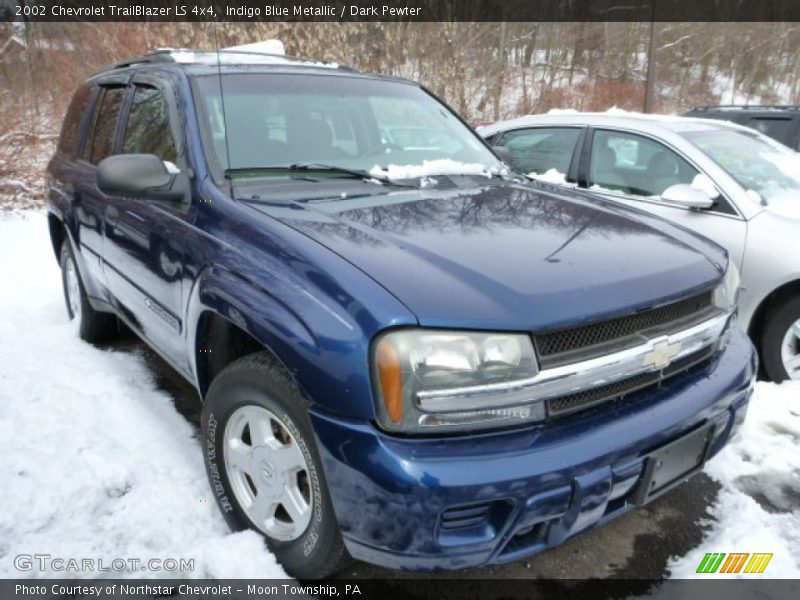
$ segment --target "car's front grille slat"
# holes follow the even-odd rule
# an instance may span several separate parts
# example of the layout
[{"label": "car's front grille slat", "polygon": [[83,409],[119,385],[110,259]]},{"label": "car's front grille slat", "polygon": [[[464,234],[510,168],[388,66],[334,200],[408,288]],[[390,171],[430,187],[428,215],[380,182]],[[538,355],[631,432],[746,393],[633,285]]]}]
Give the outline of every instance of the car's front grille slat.
[{"label": "car's front grille slat", "polygon": [[445,510],[440,519],[441,528],[447,530],[454,530],[474,528],[483,524],[489,520],[492,504],[488,502],[464,507],[458,507]]},{"label": "car's front grille slat", "polygon": [[[713,291],[707,291],[676,302],[625,316],[581,326],[550,332],[536,334],[534,338],[541,368],[545,370],[578,363],[601,356],[605,356],[645,344],[656,338],[678,334],[721,313],[713,304]],[[638,373],[624,379],[576,391],[546,400],[546,413],[549,418],[561,417],[607,402],[619,399],[643,389],[663,383],[670,378],[705,362],[714,354],[717,344],[713,343],[688,355],[678,358],[662,369]]]},{"label": "car's front grille slat", "polygon": [[534,338],[541,368],[548,368],[579,361],[640,344],[646,339],[675,332],[688,327],[709,317],[715,310],[713,303],[713,292],[709,291],[676,302],[625,316],[586,325],[556,331],[537,334]]},{"label": "car's front grille slat", "polygon": [[712,346],[688,355],[675,361],[660,371],[644,373],[610,384],[582,391],[552,399],[547,401],[547,415],[551,418],[562,417],[604,403],[624,398],[628,395],[652,386],[665,383],[673,377],[692,368],[702,366],[714,355],[714,347]]}]

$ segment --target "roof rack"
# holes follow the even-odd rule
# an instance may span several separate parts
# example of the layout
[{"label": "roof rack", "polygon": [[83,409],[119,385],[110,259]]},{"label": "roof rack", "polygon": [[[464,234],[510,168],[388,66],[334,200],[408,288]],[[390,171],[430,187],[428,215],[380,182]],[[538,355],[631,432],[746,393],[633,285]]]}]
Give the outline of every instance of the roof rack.
[{"label": "roof rack", "polygon": [[219,63],[223,65],[260,64],[300,66],[348,70],[354,70],[332,62],[289,56],[282,54],[262,52],[247,50],[225,49],[210,51],[200,51],[191,49],[175,48],[159,48],[139,57],[118,62],[108,68],[113,69],[119,69],[138,64],[153,64],[162,63],[215,65]]},{"label": "roof rack", "polygon": [[731,109],[754,110],[790,110],[795,111],[800,110],[800,105],[766,105],[746,104],[740,105],[731,104],[727,105],[720,105],[698,106],[691,110],[698,111],[707,111],[719,109]]}]

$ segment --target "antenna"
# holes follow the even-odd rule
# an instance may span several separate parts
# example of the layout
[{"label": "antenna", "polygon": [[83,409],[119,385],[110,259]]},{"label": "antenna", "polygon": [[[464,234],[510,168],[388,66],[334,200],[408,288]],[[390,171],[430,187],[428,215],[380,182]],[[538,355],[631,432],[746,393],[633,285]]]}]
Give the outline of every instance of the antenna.
[{"label": "antenna", "polygon": [[[228,169],[232,168],[230,156],[230,152],[228,140],[229,131],[227,125],[224,95],[223,81],[221,71],[220,51],[219,32],[218,34],[219,21],[214,21],[214,31],[216,46],[216,57],[219,87],[220,89],[220,100],[224,133],[224,137],[226,156],[226,164]],[[230,194],[233,198],[233,181],[230,182],[231,187]]]}]

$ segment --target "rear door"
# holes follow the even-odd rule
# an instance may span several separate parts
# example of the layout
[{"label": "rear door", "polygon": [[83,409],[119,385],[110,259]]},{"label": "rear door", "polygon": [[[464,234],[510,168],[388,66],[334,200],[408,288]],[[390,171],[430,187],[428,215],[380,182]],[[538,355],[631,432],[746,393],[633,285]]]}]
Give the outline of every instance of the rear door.
[{"label": "rear door", "polygon": [[79,248],[92,281],[105,287],[106,281],[102,266],[104,220],[107,200],[104,194],[98,190],[95,181],[97,166],[102,159],[112,154],[116,146],[120,115],[125,101],[126,89],[125,82],[111,80],[100,85],[95,90],[96,98],[92,115],[81,145],[74,169],[74,202]]},{"label": "rear door", "polygon": [[[101,297],[104,289],[100,259],[98,253],[93,254],[82,249],[81,214],[84,214],[83,227],[87,227],[89,222],[81,205],[81,193],[79,182],[84,168],[76,163],[86,125],[93,116],[93,111],[98,90],[95,85],[84,84],[74,94],[64,119],[56,152],[47,169],[50,176],[49,199],[57,211],[62,211],[63,218],[70,229],[71,236],[75,243],[76,256],[87,294],[96,298]],[[98,240],[102,240],[102,233],[100,223],[96,223],[96,229],[86,232],[89,243],[96,247],[91,238],[94,234]]]},{"label": "rear door", "polygon": [[[179,202],[131,197],[109,197],[105,215],[106,221],[104,255],[107,281],[116,306],[130,324],[179,370],[185,370],[183,355],[182,284],[186,227],[192,220],[191,197]],[[134,77],[130,90],[131,98],[128,110],[124,113],[119,154],[152,154],[169,164],[169,168],[187,169],[181,141],[183,137],[174,94],[168,82],[151,76]]]},{"label": "rear door", "polygon": [[652,137],[625,131],[609,129],[593,129],[586,137],[588,152],[582,153],[585,158],[581,165],[579,178],[582,184],[593,192],[608,198],[658,215],[702,234],[726,248],[740,268],[746,239],[747,223],[722,192],[711,209],[698,211],[668,204],[660,200],[660,196],[669,186],[677,184],[690,184],[701,170],[675,149]]}]

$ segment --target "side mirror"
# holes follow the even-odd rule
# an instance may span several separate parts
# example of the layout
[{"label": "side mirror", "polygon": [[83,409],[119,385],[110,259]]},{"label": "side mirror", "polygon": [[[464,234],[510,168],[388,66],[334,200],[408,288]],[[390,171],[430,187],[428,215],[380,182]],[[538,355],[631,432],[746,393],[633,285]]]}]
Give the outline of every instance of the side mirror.
[{"label": "side mirror", "polygon": [[693,179],[690,187],[703,192],[712,200],[716,200],[720,195],[720,193],[711,179],[704,173],[698,173]]},{"label": "side mirror", "polygon": [[669,187],[662,193],[660,197],[662,201],[691,209],[707,209],[712,207],[714,202],[706,192],[697,189],[688,184],[676,184]]},{"label": "side mirror", "polygon": [[492,149],[497,156],[505,163],[511,167],[512,156],[511,152],[506,147],[502,146],[491,146]]},{"label": "side mirror", "polygon": [[120,196],[133,196],[178,202],[186,198],[189,188],[188,177],[184,174],[172,163],[163,161],[153,154],[123,154],[108,157],[99,163],[96,178],[97,187],[105,194]]}]

